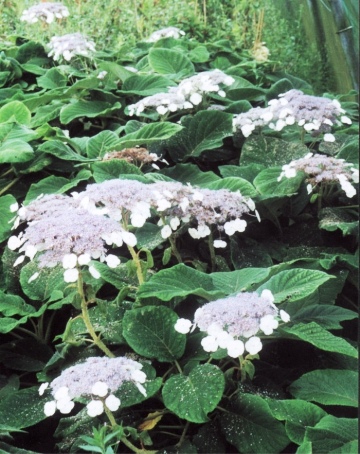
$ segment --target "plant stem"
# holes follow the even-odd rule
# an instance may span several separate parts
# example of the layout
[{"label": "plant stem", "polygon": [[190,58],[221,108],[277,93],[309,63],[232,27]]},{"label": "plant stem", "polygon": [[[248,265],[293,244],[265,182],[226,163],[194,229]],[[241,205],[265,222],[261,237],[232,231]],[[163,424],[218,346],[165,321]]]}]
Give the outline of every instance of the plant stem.
[{"label": "plant stem", "polygon": [[181,256],[176,246],[176,244],[175,240],[172,235],[169,237],[169,241],[171,246],[172,251],[174,255],[178,261],[178,263],[183,263],[182,257]]},{"label": "plant stem", "polygon": [[87,329],[87,330],[96,346],[104,352],[109,358],[114,358],[115,356],[106,346],[97,335],[92,324],[90,320],[88,309],[88,303],[87,303],[83,288],[83,281],[80,269],[79,271],[78,284],[78,290],[81,300],[82,318]]},{"label": "plant stem", "polygon": [[13,185],[17,183],[17,181],[21,178],[19,177],[13,180],[6,186],[1,190],[0,191],[0,196],[13,186]]},{"label": "plant stem", "polygon": [[208,243],[210,255],[211,263],[211,272],[214,272],[216,268],[216,256],[214,247],[213,242],[213,236],[212,231],[209,236]]},{"label": "plant stem", "polygon": [[143,274],[139,257],[135,250],[132,246],[127,245],[129,251],[136,266],[136,271],[138,279],[138,280],[140,286],[145,280]]}]

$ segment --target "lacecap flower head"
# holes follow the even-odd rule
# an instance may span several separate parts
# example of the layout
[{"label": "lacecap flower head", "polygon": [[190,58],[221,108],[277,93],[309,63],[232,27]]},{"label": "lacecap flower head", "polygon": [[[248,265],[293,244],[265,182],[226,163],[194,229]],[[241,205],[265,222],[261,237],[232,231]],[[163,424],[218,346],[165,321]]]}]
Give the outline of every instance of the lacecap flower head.
[{"label": "lacecap flower head", "polygon": [[153,43],[163,38],[170,38],[179,39],[180,37],[185,35],[185,32],[180,29],[179,28],[170,26],[166,28],[153,32],[150,36],[147,41]]},{"label": "lacecap flower head", "polygon": [[68,8],[64,5],[60,3],[43,2],[39,4],[34,5],[27,9],[23,11],[20,20],[30,23],[35,23],[39,21],[45,22],[49,24],[57,19],[61,19],[65,18],[69,16],[69,12]]},{"label": "lacecap flower head", "polygon": [[95,50],[95,43],[84,36],[80,33],[76,33],[68,34],[61,36],[55,36],[51,38],[49,45],[50,51],[47,56],[54,58],[52,59],[56,61],[63,57],[66,61],[70,61],[74,56],[82,56],[89,57]]},{"label": "lacecap flower head", "polygon": [[354,167],[352,163],[346,163],[344,159],[339,159],[324,155],[318,154],[308,153],[305,157],[292,161],[282,167],[282,171],[278,179],[279,182],[284,178],[294,178],[298,172],[303,172],[306,176],[308,194],[311,193],[316,186],[320,184],[326,184],[335,183],[340,184],[341,188],[345,191],[347,197],[351,198],[357,193],[352,183],[359,183],[359,170]]},{"label": "lacecap flower head", "polygon": [[257,354],[262,348],[262,344],[260,339],[257,335],[260,331],[265,335],[271,335],[278,326],[280,318],[283,322],[289,321],[290,317],[285,311],[277,309],[273,302],[274,298],[272,294],[269,290],[263,290],[260,296],[256,292],[251,292],[240,293],[235,296],[221,299],[210,302],[195,311],[193,324],[190,320],[180,318],[175,325],[175,330],[184,334],[197,327],[208,335],[202,339],[201,343],[205,351],[210,352],[214,352],[221,348],[227,349],[228,356],[235,358],[243,354],[245,350],[251,354]]},{"label": "lacecap flower head", "polygon": [[105,407],[112,411],[116,411],[121,405],[120,399],[112,394],[120,388],[123,383],[128,382],[134,383],[140,393],[146,396],[146,391],[143,385],[146,380],[146,375],[142,370],[142,365],[138,362],[125,357],[112,358],[102,357],[90,357],[84,362],[68,368],[63,371],[60,376],[55,379],[50,383],[45,383],[40,386],[38,394],[43,395],[46,389],[50,388],[51,393],[53,400],[46,402],[44,407],[44,411],[47,416],[52,416],[57,409],[64,414],[70,413],[74,406],[74,399],[82,397],[89,399],[87,406],[88,415],[94,417],[103,413]]}]

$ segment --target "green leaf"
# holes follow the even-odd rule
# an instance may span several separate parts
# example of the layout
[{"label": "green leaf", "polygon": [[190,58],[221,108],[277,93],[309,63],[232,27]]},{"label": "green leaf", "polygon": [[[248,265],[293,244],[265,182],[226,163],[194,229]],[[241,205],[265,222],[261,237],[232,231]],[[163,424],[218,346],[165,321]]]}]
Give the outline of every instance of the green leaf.
[{"label": "green leaf", "polygon": [[[301,322],[305,323],[313,321],[317,323],[324,328],[329,329],[342,329],[340,322],[346,320],[351,320],[357,317],[359,315],[355,312],[342,307],[324,304],[317,304],[315,305],[310,305],[302,308],[294,313],[289,312],[291,316],[291,320],[296,323]],[[288,308],[291,309],[291,303]]]},{"label": "green leaf", "polygon": [[251,290],[253,289],[254,285],[265,280],[269,276],[270,272],[270,268],[244,268],[244,269],[228,272],[215,272],[210,275],[212,279],[215,288],[223,292],[223,296]]},{"label": "green leaf", "polygon": [[91,174],[88,170],[83,170],[76,176],[71,180],[67,179],[63,177],[57,177],[52,175],[41,180],[37,183],[32,184],[27,194],[24,202],[26,204],[35,199],[42,194],[62,194],[69,190],[78,185],[80,181],[88,180],[90,178]]},{"label": "green leaf", "polygon": [[280,421],[285,421],[285,430],[291,441],[297,444],[303,443],[305,435],[306,428],[315,426],[326,414],[326,412],[314,404],[299,399],[297,400],[279,400],[267,399],[267,402],[273,415]]},{"label": "green leaf", "polygon": [[72,103],[62,107],[60,114],[60,120],[62,124],[66,124],[70,123],[74,119],[83,117],[90,118],[94,118],[100,116],[105,116],[121,108],[121,104],[118,102],[112,103],[105,101],[97,101],[79,100]]},{"label": "green leaf", "polygon": [[355,138],[349,137],[348,139],[341,147],[338,154],[336,156],[337,159],[343,159],[347,162],[356,165],[360,164],[359,163],[359,142],[357,137]]},{"label": "green leaf", "polygon": [[52,140],[41,144],[38,148],[38,150],[49,154],[57,157],[62,160],[80,162],[89,162],[89,159],[72,150],[68,145],[59,140]]},{"label": "green leaf", "polygon": [[129,285],[128,269],[125,264],[121,264],[115,268],[110,268],[105,264],[94,260],[91,264],[100,274],[102,279],[109,283],[113,285],[120,290],[125,286]]},{"label": "green leaf", "polygon": [[16,203],[16,199],[12,195],[8,194],[7,195],[0,197],[0,211],[1,215],[0,218],[0,243],[9,237],[11,230],[12,224],[10,221],[15,217],[15,213],[10,211],[10,206]]},{"label": "green leaf", "polygon": [[352,214],[343,209],[339,208],[332,208],[328,207],[323,209],[319,212],[319,227],[324,230],[329,231],[341,230],[343,236],[350,235],[358,235],[359,223],[357,219],[357,215]]},{"label": "green leaf", "polygon": [[252,184],[246,180],[242,178],[236,177],[225,177],[227,178],[220,179],[211,183],[206,185],[207,188],[214,190],[226,189],[233,192],[240,191],[241,195],[247,197],[256,197],[258,194],[256,190]]},{"label": "green leaf", "polygon": [[22,102],[18,101],[11,101],[0,108],[0,123],[11,122],[16,122],[25,125],[29,125],[31,120],[31,112]]},{"label": "green leaf", "polygon": [[230,177],[237,177],[242,178],[250,182],[253,182],[255,177],[265,168],[259,164],[249,164],[251,165],[243,166],[227,165],[219,166],[219,171],[223,178]]},{"label": "green leaf", "polygon": [[271,167],[263,170],[258,174],[254,180],[254,186],[260,193],[264,195],[287,196],[297,193],[301,184],[304,179],[304,174],[300,172],[293,178],[283,178],[279,182],[278,179],[281,173],[281,167]]},{"label": "green leaf", "polygon": [[181,357],[184,352],[186,340],[185,336],[175,331],[174,326],[178,318],[175,312],[166,307],[160,306],[147,306],[142,308],[130,310],[125,313],[123,320],[123,335],[130,346],[137,353],[148,358],[155,358],[159,361],[164,362],[171,362],[175,359]]},{"label": "green leaf", "polygon": [[134,165],[123,160],[109,160],[105,161],[97,162],[93,163],[91,167],[93,172],[93,176],[97,184],[104,181],[113,179],[117,179],[124,175],[143,175],[139,168]]},{"label": "green leaf", "polygon": [[152,74],[148,75],[133,75],[127,78],[124,82],[121,90],[119,90],[119,93],[126,94],[132,94],[142,96],[150,96],[155,94],[160,93],[168,92],[169,87],[176,85],[172,80],[163,76],[156,75]]},{"label": "green leaf", "polygon": [[162,169],[161,172],[162,175],[166,175],[174,180],[182,182],[184,184],[190,183],[192,185],[203,187],[207,187],[208,184],[220,179],[214,172],[210,171],[206,172],[202,172],[195,164],[187,163],[185,164],[177,164],[171,167]]},{"label": "green leaf", "polygon": [[261,136],[254,136],[246,140],[241,151],[240,161],[240,165],[259,164],[263,165],[266,167],[281,166],[289,163],[293,160],[304,157],[308,152],[308,148],[304,145],[294,142],[290,142],[276,138]]},{"label": "green leaf", "polygon": [[[39,269],[35,262],[30,262],[21,269],[20,276],[20,282],[23,292],[30,298],[36,301],[44,301],[49,298],[54,290],[59,290],[63,291],[69,285],[64,280],[63,275],[64,271],[63,267],[59,265],[53,268],[45,268]],[[37,272],[40,273],[37,279],[29,283],[29,278]]]},{"label": "green leaf", "polygon": [[12,140],[7,140],[2,143],[0,147],[0,163],[17,163],[26,162],[32,159],[34,156],[33,148],[29,144],[24,141],[20,139],[10,139]]},{"label": "green leaf", "polygon": [[62,88],[66,86],[67,84],[68,78],[61,73],[57,68],[51,68],[43,75],[37,78],[37,83],[39,87],[47,89],[53,89]]},{"label": "green leaf", "polygon": [[211,299],[222,294],[220,290],[214,288],[212,278],[208,275],[198,271],[183,264],[179,264],[167,269],[161,270],[152,276],[149,281],[145,282],[140,286],[137,294],[139,298],[157,297],[163,301],[170,301],[172,298],[181,296],[183,297],[192,294],[200,296],[207,299]]},{"label": "green leaf", "polygon": [[235,446],[239,452],[256,454],[261,453],[277,453],[281,451],[288,445],[290,441],[286,435],[283,424],[275,419],[266,400],[259,396],[245,393],[239,393],[235,399],[233,396],[231,406],[226,413],[222,413],[220,419],[222,431],[228,442]]},{"label": "green leaf", "polygon": [[339,353],[356,358],[358,357],[358,351],[349,343],[345,339],[335,336],[314,322],[306,324],[300,323],[292,327],[287,327],[285,326],[278,329],[284,334],[287,335],[291,338],[296,338],[309,343],[322,350]]},{"label": "green leaf", "polygon": [[153,250],[165,241],[161,235],[161,227],[147,222],[140,228],[135,230],[135,235],[137,239],[137,247],[140,249],[145,248],[151,251]]},{"label": "green leaf", "polygon": [[232,135],[232,115],[218,111],[200,111],[195,116],[187,118],[184,124],[185,128],[165,143],[170,155],[175,162],[185,160],[191,157],[198,157],[204,151],[211,150],[223,146],[223,139]]},{"label": "green leaf", "polygon": [[358,440],[358,423],[356,419],[344,418],[338,418],[331,415],[327,415],[319,421],[320,422],[313,427],[307,428],[305,440],[312,443],[313,452],[318,453],[331,453],[356,454],[357,450],[353,451],[352,449],[357,446],[356,444]]},{"label": "green leaf", "polygon": [[7,294],[0,290],[0,310],[6,317],[10,317],[16,315],[25,316],[35,312],[35,308],[30,305],[25,303],[25,302],[20,296],[16,295]]},{"label": "green leaf", "polygon": [[208,61],[210,57],[209,51],[207,50],[206,46],[202,45],[198,45],[193,49],[189,52],[189,58],[192,62],[197,63],[203,63]]},{"label": "green leaf", "polygon": [[319,286],[330,279],[334,278],[333,276],[321,271],[304,269],[295,269],[282,271],[272,277],[265,283],[257,289],[258,293],[265,289],[269,290],[273,293],[276,304],[285,300],[289,302],[301,299],[311,294],[317,290]]},{"label": "green leaf", "polygon": [[96,158],[103,157],[106,152],[113,150],[116,144],[119,140],[118,135],[112,131],[105,130],[94,136],[89,139],[86,145],[86,153],[89,158]]},{"label": "green leaf", "polygon": [[199,365],[192,369],[188,376],[178,374],[171,377],[165,382],[162,392],[165,406],[181,418],[191,422],[198,423],[208,422],[209,418],[207,417],[208,413],[214,410],[222,397],[225,385],[225,379],[223,373],[217,366],[209,364]]},{"label": "green leaf", "polygon": [[38,392],[38,387],[31,387],[12,393],[5,397],[0,402],[0,424],[8,425],[18,429],[20,429],[32,426],[45,419],[46,416],[43,410],[44,406],[44,399],[41,399]]},{"label": "green leaf", "polygon": [[117,150],[124,148],[139,146],[144,145],[150,145],[159,141],[168,139],[175,134],[179,132],[183,127],[175,123],[165,122],[161,122],[159,123],[151,123],[144,126],[142,128],[135,132],[128,134],[120,139],[116,145]]},{"label": "green leaf", "polygon": [[194,74],[194,67],[190,60],[182,53],[175,50],[168,49],[164,48],[152,48],[149,53],[148,57],[149,63],[152,69],[160,74],[175,74],[177,78],[181,78],[190,76]]},{"label": "green leaf", "polygon": [[344,405],[358,407],[358,372],[347,370],[321,369],[323,370],[317,370],[307,373],[291,384],[289,390],[293,396],[299,399],[314,401],[324,405]]}]

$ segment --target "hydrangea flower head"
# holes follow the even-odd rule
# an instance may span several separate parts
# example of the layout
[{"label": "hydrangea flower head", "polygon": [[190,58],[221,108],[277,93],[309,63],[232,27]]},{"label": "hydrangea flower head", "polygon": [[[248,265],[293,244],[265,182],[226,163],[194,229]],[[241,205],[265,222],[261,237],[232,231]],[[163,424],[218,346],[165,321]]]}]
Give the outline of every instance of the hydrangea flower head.
[{"label": "hydrangea flower head", "polygon": [[68,368],[63,371],[60,376],[55,379],[49,384],[41,384],[38,394],[43,395],[46,388],[49,386],[52,394],[53,400],[45,403],[44,411],[47,416],[53,415],[57,409],[64,414],[70,413],[74,405],[74,399],[84,397],[89,399],[87,406],[88,415],[94,417],[103,413],[105,406],[112,411],[116,411],[120,406],[120,399],[116,397],[113,393],[120,388],[123,383],[128,382],[132,382],[145,397],[146,391],[143,385],[146,380],[146,375],[142,370],[142,365],[135,361],[125,357],[112,358],[102,357],[90,357],[84,362]]},{"label": "hydrangea flower head", "polygon": [[61,19],[65,18],[69,16],[69,12],[68,8],[64,5],[60,3],[43,2],[39,4],[34,5],[27,9],[23,11],[20,20],[30,23],[35,23],[39,21],[45,22],[49,24],[57,19]]},{"label": "hydrangea flower head", "polygon": [[299,90],[293,89],[285,93],[279,95],[277,99],[273,99],[268,102],[268,106],[263,108],[259,107],[252,108],[247,112],[236,115],[233,120],[233,124],[234,130],[240,130],[245,137],[249,137],[256,128],[266,126],[276,131],[280,131],[287,126],[296,124],[302,127],[314,137],[324,134],[323,139],[330,142],[334,141],[335,137],[330,132],[333,125],[351,124],[351,120],[347,116],[343,115],[345,112],[341,107],[340,103],[336,100],[308,95]]},{"label": "hydrangea flower head", "polygon": [[205,351],[210,352],[214,352],[221,348],[226,348],[229,356],[233,357],[237,357],[243,354],[245,350],[251,354],[256,354],[261,350],[262,346],[260,338],[255,335],[261,332],[266,335],[272,334],[273,330],[277,328],[279,323],[278,318],[287,323],[290,319],[286,312],[282,310],[280,314],[273,302],[274,298],[272,294],[269,290],[264,290],[260,296],[256,293],[244,292],[234,296],[213,301],[206,304],[196,310],[193,323],[185,319],[179,319],[175,326],[175,330],[184,334],[197,327],[208,335],[202,339],[201,343]]},{"label": "hydrangea flower head", "polygon": [[345,192],[347,197],[351,198],[357,193],[352,183],[358,183],[359,179],[359,172],[351,163],[347,163],[342,159],[333,158],[325,155],[308,153],[304,158],[292,161],[282,167],[282,171],[278,179],[279,182],[284,178],[290,178],[295,177],[298,172],[303,172],[306,176],[306,180],[308,184],[308,193],[311,193],[316,186],[322,183],[326,184],[333,183],[338,183]]},{"label": "hydrangea flower head", "polygon": [[93,51],[95,53],[95,45],[93,41],[89,40],[84,36],[80,33],[76,33],[68,34],[61,36],[55,36],[51,38],[49,45],[50,51],[47,55],[52,58],[56,61],[63,57],[65,61],[69,61],[75,56],[82,56],[89,57]]},{"label": "hydrangea flower head", "polygon": [[180,37],[185,35],[185,32],[180,29],[179,28],[170,26],[166,28],[153,32],[150,36],[147,41],[151,43],[156,42],[163,38],[170,38],[179,39]]}]

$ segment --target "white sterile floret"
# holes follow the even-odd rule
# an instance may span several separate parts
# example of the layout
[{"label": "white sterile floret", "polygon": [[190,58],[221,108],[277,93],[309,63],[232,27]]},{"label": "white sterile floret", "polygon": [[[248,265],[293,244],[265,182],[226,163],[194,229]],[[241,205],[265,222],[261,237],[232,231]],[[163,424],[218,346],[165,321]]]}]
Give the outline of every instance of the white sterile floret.
[{"label": "white sterile floret", "polygon": [[28,280],[28,283],[30,283],[38,278],[40,274],[39,272],[35,272]]},{"label": "white sterile floret", "polygon": [[190,320],[182,318],[179,318],[176,323],[174,327],[176,331],[180,333],[185,334],[189,333],[192,325],[192,323]]},{"label": "white sterile floret", "polygon": [[120,399],[115,396],[116,395],[110,394],[105,400],[105,404],[107,408],[111,411],[116,411],[120,407],[121,403]]},{"label": "white sterile floret", "polygon": [[172,233],[172,230],[170,226],[169,225],[165,225],[161,230],[161,234],[162,238],[166,239],[170,237]]},{"label": "white sterile floret", "polygon": [[282,310],[281,309],[279,313],[281,320],[285,323],[286,323],[290,321],[290,316],[286,311]]},{"label": "white sterile floret", "polygon": [[341,116],[340,120],[343,124],[347,124],[351,125],[352,123],[351,119],[349,117],[345,116]]},{"label": "white sterile floret", "polygon": [[46,416],[51,416],[55,414],[57,408],[55,400],[47,402],[46,402],[44,406],[44,412]]},{"label": "white sterile floret", "polygon": [[91,261],[91,257],[90,255],[85,253],[86,254],[81,254],[78,258],[78,264],[81,265],[87,265]]},{"label": "white sterile floret", "polygon": [[17,202],[16,202],[12,204],[11,203],[9,210],[10,208],[10,212],[17,212],[19,208],[19,206]]},{"label": "white sterile floret", "polygon": [[198,239],[203,238],[211,234],[210,228],[206,225],[199,225],[197,229],[193,228],[189,228],[188,231],[190,235],[191,236],[195,239]]},{"label": "white sterile floret", "polygon": [[231,344],[233,343],[234,339],[228,332],[222,330],[215,336],[217,341],[220,348],[226,348]]},{"label": "white sterile floret", "polygon": [[144,396],[147,397],[147,393],[145,388],[139,382],[135,382],[135,384],[140,393]]},{"label": "white sterile floret", "polygon": [[262,332],[266,335],[272,335],[274,328],[275,330],[278,326],[278,321],[271,315],[267,315],[261,318],[259,327]]},{"label": "white sterile floret", "polygon": [[275,300],[275,299],[271,291],[267,289],[264,289],[261,293],[261,298],[263,298],[271,302],[272,304]]},{"label": "white sterile floret", "polygon": [[261,341],[259,337],[254,336],[249,339],[249,340],[245,342],[245,349],[249,354],[254,355],[256,354],[262,349],[262,345]]},{"label": "white sterile floret", "polygon": [[110,268],[115,268],[121,263],[120,259],[116,256],[112,254],[109,254],[105,259],[105,260],[107,264]]},{"label": "white sterile floret", "polygon": [[213,244],[214,248],[224,248],[228,245],[227,244],[225,241],[221,240],[214,240]]},{"label": "white sterile floret", "polygon": [[340,184],[342,189],[345,191],[347,197],[351,198],[355,196],[356,195],[356,191],[355,189],[344,175],[339,175],[338,178]]},{"label": "white sterile floret", "polygon": [[201,340],[201,344],[203,348],[206,352],[213,352],[217,351],[218,347],[219,347],[218,342],[217,342],[215,337],[213,336],[206,336]]},{"label": "white sterile floret", "polygon": [[42,396],[47,388],[49,387],[49,383],[47,382],[41,384],[38,391],[40,396]]},{"label": "white sterile floret", "polygon": [[202,96],[198,93],[193,93],[190,97],[190,102],[194,105],[199,105],[202,101]]},{"label": "white sterile floret", "polygon": [[75,405],[74,402],[69,399],[61,399],[56,402],[56,406],[59,411],[63,414],[68,414],[71,412]]},{"label": "white sterile floret", "polygon": [[255,124],[246,124],[242,126],[241,127],[241,131],[245,138],[249,137],[252,133],[254,130],[256,126]]},{"label": "white sterile floret", "polygon": [[98,416],[102,414],[104,410],[104,406],[101,400],[93,400],[87,404],[87,412],[90,417],[94,417]]},{"label": "white sterile floret", "polygon": [[227,347],[227,352],[230,357],[235,358],[236,358],[243,354],[245,350],[245,346],[243,342],[240,340],[234,340],[228,344]]},{"label": "white sterile floret", "polygon": [[336,140],[334,135],[330,133],[326,133],[323,138],[325,142],[335,142],[335,140]]},{"label": "white sterile floret", "polygon": [[70,400],[69,393],[69,388],[66,386],[62,386],[54,393],[54,397],[56,401],[63,400],[63,399],[68,400]]},{"label": "white sterile floret", "polygon": [[131,247],[133,247],[137,244],[137,240],[136,236],[133,233],[125,231],[123,232],[122,233],[122,238],[125,244],[126,244]]},{"label": "white sterile floret", "polygon": [[170,219],[170,222],[169,222],[172,229],[173,230],[175,231],[179,226],[180,224],[180,219],[178,217],[174,217]]},{"label": "white sterile floret", "polygon": [[89,271],[91,275],[94,279],[98,279],[102,276],[101,275],[96,269],[94,266],[89,266]]},{"label": "white sterile floret", "polygon": [[247,224],[246,221],[238,219],[237,219],[226,222],[224,225],[224,229],[226,234],[230,236],[231,236],[236,232],[244,232]]},{"label": "white sterile floret", "polygon": [[22,241],[16,236],[11,236],[8,241],[7,245],[10,250],[15,250],[19,248],[22,245],[23,241]]},{"label": "white sterile floret", "polygon": [[68,283],[72,283],[77,281],[79,276],[79,271],[75,268],[71,268],[73,269],[66,269],[64,273],[64,281]]},{"label": "white sterile floret", "polygon": [[353,167],[349,170],[352,172],[352,179],[354,183],[359,183],[359,170]]},{"label": "white sterile floret", "polygon": [[93,385],[91,390],[92,394],[102,397],[105,397],[108,393],[108,387],[106,383],[99,381]]},{"label": "white sterile floret", "polygon": [[313,190],[313,186],[309,183],[306,187],[308,195],[309,194],[311,194]]},{"label": "white sterile floret", "polygon": [[78,260],[77,256],[75,254],[71,253],[72,254],[65,254],[62,261],[63,268],[67,269],[71,269],[75,268]]}]

